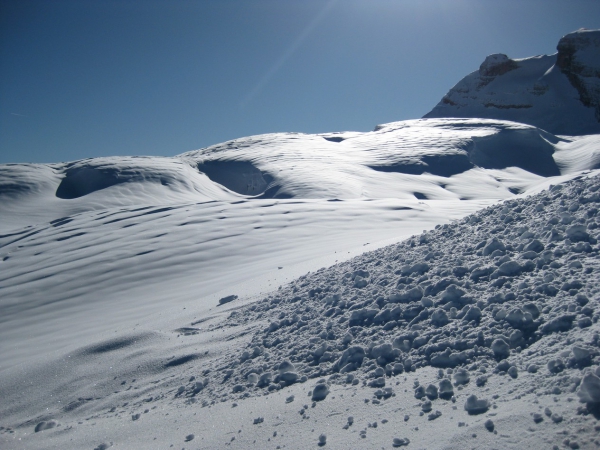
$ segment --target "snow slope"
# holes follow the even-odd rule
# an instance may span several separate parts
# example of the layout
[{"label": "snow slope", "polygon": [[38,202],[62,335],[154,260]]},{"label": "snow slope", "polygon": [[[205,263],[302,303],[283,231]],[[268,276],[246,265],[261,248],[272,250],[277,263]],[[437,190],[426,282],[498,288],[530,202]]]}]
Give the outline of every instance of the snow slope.
[{"label": "snow slope", "polygon": [[[325,269],[308,274],[270,294],[249,296],[235,287],[235,277],[221,266],[223,282],[231,282],[226,291],[242,297],[209,298],[187,285],[187,311],[168,311],[169,296],[162,299],[162,312],[140,319],[127,311],[126,302],[144,302],[147,296],[126,295],[118,305],[107,305],[83,316],[68,305],[57,302],[47,305],[66,320],[56,328],[41,305],[21,311],[30,318],[17,337],[4,329],[19,316],[3,325],[3,340],[16,344],[38,328],[50,343],[66,333],[68,341],[32,359],[32,347],[22,348],[21,363],[1,371],[3,448],[128,448],[216,448],[228,446],[243,448],[309,448],[323,441],[330,448],[365,448],[409,445],[428,448],[480,447],[519,448],[525,443],[536,448],[566,442],[574,448],[596,448],[597,368],[600,345],[598,330],[598,236],[597,206],[600,202],[598,178],[579,177],[564,188],[561,184],[532,197],[507,201],[459,221]],[[76,333],[78,325],[92,323],[98,318],[107,323],[104,332]],[[97,288],[87,285],[87,277],[80,281],[79,309]],[[160,269],[173,274],[182,266],[165,260]],[[78,246],[66,239],[61,254],[76,253]],[[112,278],[116,287],[127,288],[127,279]],[[45,237],[38,244],[44,253],[43,242],[52,243],[57,240]],[[146,281],[156,275],[146,271]]]},{"label": "snow slope", "polygon": [[[597,162],[589,151],[597,142],[588,138],[585,144],[558,138],[533,127],[508,122],[446,119],[400,122],[379,126],[375,132],[325,135],[282,134],[251,137],[170,158],[106,158],[51,165],[4,165],[2,182],[0,272],[3,369],[79,338],[164,310],[167,297],[169,306],[187,305],[199,293],[202,298],[240,283],[246,292],[257,292],[303,273],[315,264],[330,264],[365,250],[365,245],[380,246],[453,219],[457,219],[495,201],[549,183],[542,175],[573,174],[575,169],[596,168]],[[52,328],[70,327],[70,334],[48,337],[46,330],[31,325],[41,319]],[[119,308],[119,313],[108,325],[102,312]],[[573,155],[572,146],[584,149],[575,156],[561,160],[560,154]],[[202,168],[225,185],[215,183],[197,168]]]},{"label": "snow slope", "polygon": [[561,38],[558,55],[516,60],[495,54],[452,90],[426,119],[385,124],[368,133],[272,134],[243,138],[173,157],[108,157],[64,163],[0,165],[0,446],[7,449],[324,448],[599,448],[600,414],[600,293],[599,274],[600,136],[598,126],[598,32],[580,31]]},{"label": "snow slope", "polygon": [[[541,190],[598,167],[598,136],[558,137],[531,126],[503,121],[467,119],[425,119],[381,125],[371,133],[279,134],[245,138],[170,158],[102,158],[55,165],[1,165],[0,308],[0,389],[3,393],[1,434],[2,448],[106,448],[112,441],[117,448],[165,448],[181,439],[197,445],[191,421],[194,414],[206,415],[201,405],[214,405],[213,419],[203,422],[201,448],[221,447],[231,430],[220,417],[229,416],[232,404],[218,401],[237,399],[240,422],[265,413],[264,402],[255,399],[262,389],[249,396],[237,372],[223,373],[224,367],[234,368],[245,346],[271,319],[254,309],[273,290],[307,272],[401,240],[441,224],[455,221],[490,204]],[[277,419],[290,430],[283,446],[305,448],[297,439],[308,432],[296,406],[288,419]],[[252,442],[244,441],[241,447],[262,447],[268,427],[257,425]],[[243,323],[232,324],[226,308],[248,304]],[[189,393],[201,388],[191,377],[218,385],[226,378],[223,385],[205,391],[205,397]],[[286,338],[292,356],[303,349],[304,336]],[[374,388],[350,384],[357,399],[372,396]],[[306,396],[307,382],[288,386],[289,395]],[[363,400],[343,405],[341,394],[334,409],[355,407],[367,414]],[[165,415],[186,423],[185,437],[176,426],[166,426]],[[388,266],[383,252],[365,257],[383,268]],[[266,404],[280,414],[290,414],[283,399],[276,408],[270,399]],[[341,434],[338,442],[325,445],[344,449],[349,441]],[[304,302],[314,297],[301,295],[300,307],[318,311]],[[355,378],[367,381],[367,364]],[[422,364],[423,377],[438,376]],[[274,310],[276,322],[289,312]],[[384,433],[381,438],[391,445],[394,437]],[[279,387],[268,398],[281,399]],[[450,433],[448,439],[458,439],[463,434]],[[222,307],[218,299],[232,300]]]},{"label": "snow slope", "polygon": [[478,70],[468,75],[455,85],[424,118],[454,117],[474,117],[509,120],[533,125],[555,134],[578,135],[600,133],[600,30],[580,30],[564,36],[558,43],[558,54],[537,56],[523,59],[511,59],[503,54],[494,54],[487,57]]}]

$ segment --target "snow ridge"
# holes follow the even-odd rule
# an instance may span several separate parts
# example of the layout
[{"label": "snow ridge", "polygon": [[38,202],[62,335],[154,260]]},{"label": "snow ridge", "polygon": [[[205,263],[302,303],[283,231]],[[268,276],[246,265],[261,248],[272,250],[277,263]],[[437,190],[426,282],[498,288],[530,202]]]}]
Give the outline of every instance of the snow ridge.
[{"label": "snow ridge", "polygon": [[[505,198],[515,192],[522,192],[542,177],[570,174],[577,170],[592,169],[598,166],[598,161],[589,155],[594,142],[586,142],[585,148],[578,144],[580,137],[559,137],[533,126],[508,121],[484,119],[420,119],[379,125],[373,132],[312,135],[293,133],[283,133],[246,137],[169,158],[149,157],[108,157],[53,164],[0,164],[0,230],[7,231],[72,216],[79,213],[117,208],[168,206],[211,201],[238,201],[244,199],[336,199],[381,198],[448,200],[473,198],[472,185],[479,185],[479,195],[488,198]],[[566,162],[558,161],[562,156],[577,153]],[[584,149],[571,153],[572,147]]]}]

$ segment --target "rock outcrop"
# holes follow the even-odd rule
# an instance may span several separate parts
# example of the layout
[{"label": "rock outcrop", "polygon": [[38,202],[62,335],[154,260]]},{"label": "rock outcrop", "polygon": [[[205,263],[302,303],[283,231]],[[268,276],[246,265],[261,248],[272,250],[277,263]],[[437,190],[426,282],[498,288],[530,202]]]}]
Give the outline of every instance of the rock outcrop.
[{"label": "rock outcrop", "polygon": [[449,91],[425,118],[461,117],[509,120],[533,125],[555,134],[576,135],[600,133],[600,30],[581,30],[567,35],[560,39],[557,54],[537,56],[523,59],[512,59],[501,53],[489,55],[475,72],[468,75]]},{"label": "rock outcrop", "polygon": [[600,122],[600,30],[582,30],[566,35],[559,42],[557,48],[558,52],[556,64],[567,77],[574,88],[578,91],[581,102],[588,107],[594,108],[596,119]]}]

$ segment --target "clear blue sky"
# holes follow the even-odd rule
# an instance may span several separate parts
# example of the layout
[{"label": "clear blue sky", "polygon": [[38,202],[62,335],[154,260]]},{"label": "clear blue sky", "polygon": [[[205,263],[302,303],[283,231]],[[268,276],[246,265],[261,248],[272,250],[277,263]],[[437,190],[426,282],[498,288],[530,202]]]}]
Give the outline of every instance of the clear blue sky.
[{"label": "clear blue sky", "polygon": [[378,123],[417,118],[428,112],[457,81],[478,67],[487,54],[501,52],[515,58],[554,53],[559,37],[578,28],[600,28],[600,1],[592,0],[183,0],[0,0],[0,162],[55,162],[110,155],[172,155],[247,135],[285,131],[312,133],[349,130],[368,131]]}]

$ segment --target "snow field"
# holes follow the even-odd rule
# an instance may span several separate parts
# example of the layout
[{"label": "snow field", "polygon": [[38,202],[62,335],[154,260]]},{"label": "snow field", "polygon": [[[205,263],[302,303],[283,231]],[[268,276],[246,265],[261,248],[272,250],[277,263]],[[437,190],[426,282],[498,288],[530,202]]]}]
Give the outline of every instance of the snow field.
[{"label": "snow field", "polygon": [[[335,448],[384,446],[389,447],[459,448],[465,446],[511,448],[554,446],[566,448],[593,448],[597,447],[598,388],[600,355],[598,257],[600,182],[584,175],[529,197],[509,200],[402,242],[308,274],[247,305],[239,297],[215,307],[213,315],[189,322],[171,331],[139,332],[87,346],[58,361],[34,368],[28,378],[37,386],[51,373],[61,373],[62,387],[52,392],[73,399],[58,409],[45,400],[49,412],[24,421],[16,430],[29,430],[30,448],[60,448],[68,437],[82,443],[135,447],[140,441],[139,425],[145,430],[144,447],[159,448],[173,444],[172,427],[181,426],[181,441],[205,448],[224,446],[290,448],[325,446]],[[32,410],[31,398],[18,400],[17,379],[5,385],[13,417]],[[113,377],[94,369],[109,365],[118,369]],[[113,431],[124,421],[128,421],[126,433]],[[15,434],[14,427],[2,429],[3,436]],[[157,354],[168,348],[171,358]],[[167,427],[169,432],[150,432]]]},{"label": "snow field", "polygon": [[480,119],[432,119],[384,124],[372,132],[314,135],[279,134],[245,138],[172,158],[111,158],[50,165],[8,165],[0,167],[0,324],[0,393],[0,443],[2,448],[203,448],[412,447],[437,448],[550,446],[596,448],[598,384],[598,184],[595,178],[597,136],[557,137],[528,125]]}]

